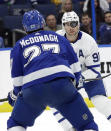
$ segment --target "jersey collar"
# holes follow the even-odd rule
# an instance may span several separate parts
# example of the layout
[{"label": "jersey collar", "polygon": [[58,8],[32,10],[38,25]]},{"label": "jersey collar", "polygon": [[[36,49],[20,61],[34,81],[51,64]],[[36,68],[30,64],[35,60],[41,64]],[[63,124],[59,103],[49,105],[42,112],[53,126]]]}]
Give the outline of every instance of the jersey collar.
[{"label": "jersey collar", "polygon": [[[82,35],[82,33],[83,32],[79,31],[77,40],[73,42],[70,42],[74,44],[76,42],[81,39]],[[66,36],[66,32],[64,36],[66,37],[64,38],[68,38]]]}]

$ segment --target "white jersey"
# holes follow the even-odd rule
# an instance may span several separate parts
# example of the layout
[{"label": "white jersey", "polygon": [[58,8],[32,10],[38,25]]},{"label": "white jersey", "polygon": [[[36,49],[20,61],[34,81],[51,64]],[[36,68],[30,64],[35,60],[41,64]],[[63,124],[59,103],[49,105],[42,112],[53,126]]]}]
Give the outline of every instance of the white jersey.
[{"label": "white jersey", "polygon": [[[82,75],[83,75],[85,79],[91,78],[95,78],[99,75],[97,74],[100,74],[100,59],[99,55],[98,48],[96,41],[88,34],[84,32],[80,31],[79,30],[78,39],[73,43],[71,43],[72,46],[75,51],[76,52],[81,65],[82,71]],[[55,33],[57,33],[63,36],[67,36],[65,35],[65,31],[64,30],[60,30]]]}]

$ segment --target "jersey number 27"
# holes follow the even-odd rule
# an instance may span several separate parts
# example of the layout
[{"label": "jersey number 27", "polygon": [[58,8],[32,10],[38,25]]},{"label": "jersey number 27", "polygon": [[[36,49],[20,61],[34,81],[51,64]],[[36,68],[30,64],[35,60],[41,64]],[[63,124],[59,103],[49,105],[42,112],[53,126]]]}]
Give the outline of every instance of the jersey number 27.
[{"label": "jersey number 27", "polygon": [[[24,58],[28,58],[29,56],[28,62],[23,66],[26,67],[32,60],[33,59],[41,54],[41,48],[39,46],[35,45],[32,46],[27,48],[26,48],[23,53]],[[41,44],[42,49],[43,51],[47,51],[51,50],[53,54],[54,53],[59,53],[60,51],[60,49],[59,44],[54,44],[56,43],[52,44],[48,44],[44,43],[46,44]]]}]

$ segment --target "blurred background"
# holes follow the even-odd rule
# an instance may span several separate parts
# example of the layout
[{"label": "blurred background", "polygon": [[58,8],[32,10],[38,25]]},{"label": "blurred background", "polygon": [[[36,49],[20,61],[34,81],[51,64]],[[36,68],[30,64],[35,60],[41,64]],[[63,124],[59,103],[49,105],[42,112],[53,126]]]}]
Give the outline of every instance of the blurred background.
[{"label": "blurred background", "polygon": [[22,27],[22,17],[23,13],[32,9],[36,9],[41,12],[41,13],[44,17],[46,21],[46,25],[45,30],[51,30],[56,31],[60,29],[61,29],[61,19],[64,12],[74,11],[79,15],[81,24],[79,29],[85,32],[86,32],[92,36],[93,36],[96,41],[97,41],[98,45],[103,44],[111,44],[111,0],[0,0],[0,48],[13,47],[16,41],[23,37],[25,35],[26,35]]}]

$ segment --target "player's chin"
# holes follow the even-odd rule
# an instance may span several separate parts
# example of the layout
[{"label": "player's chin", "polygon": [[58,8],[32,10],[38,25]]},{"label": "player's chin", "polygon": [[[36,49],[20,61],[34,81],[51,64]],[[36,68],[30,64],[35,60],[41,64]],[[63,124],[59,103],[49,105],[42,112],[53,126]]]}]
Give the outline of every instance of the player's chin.
[{"label": "player's chin", "polygon": [[70,36],[74,36],[75,34],[75,32],[70,32],[69,34]]}]

